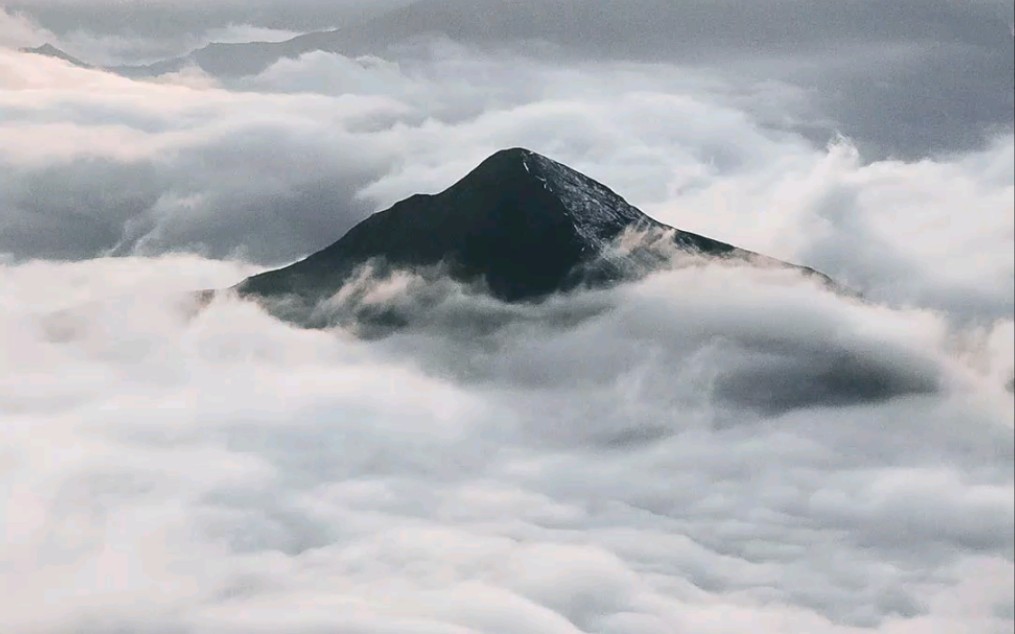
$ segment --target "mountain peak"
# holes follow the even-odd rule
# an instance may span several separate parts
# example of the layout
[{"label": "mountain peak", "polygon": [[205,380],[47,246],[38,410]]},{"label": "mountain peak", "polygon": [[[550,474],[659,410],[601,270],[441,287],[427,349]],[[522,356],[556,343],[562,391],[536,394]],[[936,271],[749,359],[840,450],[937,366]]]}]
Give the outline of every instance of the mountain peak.
[{"label": "mountain peak", "polygon": [[496,151],[481,163],[480,166],[492,161],[494,162],[498,161],[513,162],[523,161],[527,158],[536,155],[535,151],[519,146],[506,148]]},{"label": "mountain peak", "polygon": [[452,187],[468,184],[468,185],[495,186],[501,183],[529,174],[526,165],[536,154],[530,150],[522,148],[511,148],[498,151],[483,160]]},{"label": "mountain peak", "polygon": [[[448,189],[436,195],[417,194],[365,219],[334,244],[290,266],[249,278],[238,286],[239,293],[259,297],[289,297],[308,307],[335,293],[365,264],[373,263],[392,268],[412,268],[442,265],[449,276],[464,281],[481,280],[492,294],[506,301],[531,299],[585,284],[617,281],[629,275],[630,261],[617,261],[612,247],[625,232],[652,232],[656,238],[665,237],[677,250],[709,256],[753,258],[754,254],[702,236],[676,230],[650,218],[606,186],[573,169],[528,149],[512,148],[496,152]],[[643,262],[659,262],[658,256],[633,254]]]},{"label": "mountain peak", "polygon": [[633,225],[641,227],[661,226],[603,184],[563,164],[525,148],[517,147],[495,152],[448,191],[472,188],[514,188],[518,193],[538,199],[551,198],[557,202],[554,211],[563,214],[587,248],[601,248],[605,242],[613,239],[621,231]]}]

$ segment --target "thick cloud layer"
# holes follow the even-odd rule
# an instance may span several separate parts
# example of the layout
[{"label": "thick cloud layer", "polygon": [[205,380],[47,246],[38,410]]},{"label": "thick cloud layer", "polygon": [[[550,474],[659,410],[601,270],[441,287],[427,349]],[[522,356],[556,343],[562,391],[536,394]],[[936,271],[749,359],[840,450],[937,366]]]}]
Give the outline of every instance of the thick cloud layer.
[{"label": "thick cloud layer", "polygon": [[[449,633],[1011,632],[1014,616],[1013,424],[1015,149],[1010,123],[1011,51],[1009,3],[908,3],[875,25],[850,2],[836,4],[836,20],[786,20],[824,10],[781,2],[680,4],[699,12],[661,58],[627,49],[634,27],[583,50],[583,56],[561,55],[573,33],[556,33],[559,49],[498,49],[505,33],[398,43],[373,56],[312,52],[241,78],[216,78],[194,67],[143,82],[0,48],[0,479],[2,630],[37,634],[135,632]],[[335,312],[392,310],[414,325],[382,338],[351,323],[328,332],[298,330],[227,294],[201,308],[191,291],[229,286],[265,266],[287,262],[333,242],[356,221],[413,193],[440,191],[497,149],[526,145],[600,179],[661,221],[824,271],[866,298],[840,298],[789,271],[725,267],[688,259],[629,286],[554,298],[538,305],[505,305],[457,284],[405,271],[380,280],[366,274],[320,309]],[[360,3],[280,3],[133,2],[34,0],[0,12],[0,43],[13,48],[52,40],[98,63],[224,39],[271,39],[349,19]],[[718,17],[736,18],[705,59],[685,58]],[[764,38],[739,49],[750,21]]]},{"label": "thick cloud layer", "polygon": [[881,301],[941,308],[962,316],[1002,317],[1012,311],[1012,136],[1004,133],[978,152],[913,162],[885,161],[866,164],[847,140],[819,147],[792,131],[794,115],[811,107],[804,96],[788,86],[736,86],[677,68],[637,64],[553,65],[521,57],[480,55],[449,44],[423,50],[414,64],[319,53],[280,62],[261,75],[223,86],[196,71],[157,82],[132,81],[34,55],[2,53],[5,119],[0,124],[0,249],[13,257],[85,258],[103,254],[156,254],[178,250],[271,263],[287,262],[331,243],[366,215],[413,193],[440,191],[497,149],[521,144],[533,148],[601,179],[662,221],[781,258],[813,266]]},{"label": "thick cloud layer", "polygon": [[[1013,459],[1011,394],[1002,385],[1013,369],[1010,319],[982,332],[956,332],[934,312],[887,310],[834,296],[791,273],[687,264],[624,288],[555,299],[538,306],[506,306],[445,283],[416,329],[369,344],[340,332],[300,332],[273,320],[255,306],[225,297],[198,311],[184,289],[228,285],[250,271],[220,262],[177,257],[7,266],[0,301],[6,354],[0,371],[6,530],[0,569],[8,600],[0,620],[4,630],[24,632],[696,632],[1009,631],[1012,612]],[[370,301],[411,304],[436,290],[412,276],[375,284]],[[851,362],[884,389],[857,391]],[[500,323],[464,338],[463,327]],[[756,386],[777,382],[765,401]]]}]

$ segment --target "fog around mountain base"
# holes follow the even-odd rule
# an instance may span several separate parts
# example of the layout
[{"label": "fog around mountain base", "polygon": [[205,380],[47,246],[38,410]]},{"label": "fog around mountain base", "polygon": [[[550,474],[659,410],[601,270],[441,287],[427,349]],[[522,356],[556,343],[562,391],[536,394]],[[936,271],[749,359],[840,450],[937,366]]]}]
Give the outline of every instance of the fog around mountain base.
[{"label": "fog around mountain base", "polygon": [[[6,354],[1,371],[7,530],[2,579],[10,600],[0,620],[5,629],[28,632],[121,631],[718,632],[1007,631],[1012,613],[1012,397],[1003,384],[1012,373],[1012,322],[958,333],[932,311],[888,309],[838,297],[789,271],[690,263],[616,289],[559,297],[538,305],[507,305],[446,282],[441,290],[409,275],[370,284],[373,303],[396,302],[409,311],[414,297],[428,297],[426,318],[410,330],[369,343],[343,331],[302,331],[274,320],[254,304],[223,295],[199,311],[186,289],[229,285],[251,271],[236,264],[178,256],[5,266],[2,303]],[[859,363],[897,389],[887,393],[864,392],[849,363]],[[479,332],[469,324],[493,322],[499,327]]]},{"label": "fog around mountain base", "polygon": [[[158,78],[135,80],[15,50],[51,41],[91,62],[161,54],[216,39],[279,38],[329,22],[318,12],[356,5],[300,0],[286,18],[272,2],[129,2],[135,33],[120,30],[116,3],[99,0],[41,0],[0,10],[0,474],[2,631],[36,634],[345,633],[869,633],[1011,632],[1014,617],[1013,357],[1015,353],[1015,141],[994,97],[1010,89],[1011,73],[956,74],[1004,58],[992,30],[929,30],[966,43],[956,49],[901,37],[940,14],[899,15],[868,49],[846,28],[835,41],[882,64],[881,80],[900,68],[925,70],[914,83],[836,83],[833,70],[856,59],[783,47],[782,63],[828,79],[818,86],[771,73],[772,56],[741,56],[737,75],[678,60],[560,57],[433,38],[367,56],[311,52],[247,77],[221,79],[192,66]],[[822,271],[863,297],[842,296],[789,270],[734,266],[688,258],[631,284],[510,305],[423,270],[362,275],[317,308],[330,316],[393,310],[411,327],[368,333],[349,320],[327,330],[303,331],[229,292],[202,306],[193,291],[223,288],[329,245],[369,214],[412,194],[442,191],[497,149],[526,146],[599,179],[661,222]],[[1003,32],[1010,6],[980,0],[951,7],[974,21],[997,10]],[[908,153],[870,152],[869,140],[888,127],[910,143]],[[938,102],[910,88],[946,78]],[[989,109],[998,126],[972,126]],[[938,118],[899,106],[918,101]],[[968,102],[970,118],[948,115]]]},{"label": "fog around mountain base", "polygon": [[523,58],[476,57],[451,44],[412,66],[319,53],[283,63],[231,90],[198,73],[150,81],[134,81],[35,55],[0,51],[6,89],[0,99],[7,116],[0,124],[0,249],[13,258],[79,259],[104,255],[152,255],[182,251],[280,266],[328,245],[368,214],[415,193],[440,192],[496,150],[520,144],[559,160],[603,182],[660,221],[791,262],[812,266],[877,300],[938,308],[963,319],[1002,318],[1013,311],[1013,136],[1004,131],[975,151],[908,161],[867,161],[847,138],[818,146],[770,120],[775,111],[788,116],[808,103],[789,86],[733,87],[690,71],[638,65],[550,66]]}]

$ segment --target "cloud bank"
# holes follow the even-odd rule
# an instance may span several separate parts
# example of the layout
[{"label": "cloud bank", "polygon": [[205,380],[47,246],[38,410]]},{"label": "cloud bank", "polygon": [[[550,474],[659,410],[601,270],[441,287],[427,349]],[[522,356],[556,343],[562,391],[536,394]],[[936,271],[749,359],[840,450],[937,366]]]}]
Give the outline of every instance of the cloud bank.
[{"label": "cloud bank", "polygon": [[[6,597],[0,630],[22,632],[566,633],[777,632],[1010,632],[1013,620],[1013,264],[1015,144],[1009,124],[984,131],[980,115],[954,121],[966,141],[915,142],[916,155],[870,153],[868,140],[833,135],[845,119],[819,83],[804,81],[836,66],[814,51],[780,57],[770,43],[729,73],[679,59],[557,57],[438,37],[359,57],[317,52],[278,61],[255,76],[226,79],[193,68],[141,82],[6,48],[0,52],[0,516],[5,517],[0,576]],[[253,304],[224,295],[202,310],[190,291],[227,287],[266,266],[285,263],[331,243],[361,218],[410,194],[442,190],[495,150],[520,144],[598,178],[663,222],[818,269],[864,294],[865,301],[837,297],[788,271],[763,271],[686,261],[626,287],[553,298],[539,305],[505,305],[458,285],[405,272],[381,280],[365,276],[322,309],[393,310],[412,317],[413,328],[370,341],[350,326],[320,333],[295,330]],[[0,36],[9,47],[78,40],[113,59],[147,42],[153,52],[208,38],[321,26],[323,3],[301,2],[290,20],[227,3],[136,3],[137,33],[117,31],[111,4],[48,0],[0,14]],[[955,104],[980,103],[976,86],[1011,73],[957,76],[954,68],[984,69],[981,34],[929,12],[910,25],[887,24],[870,47],[887,78],[905,79],[913,68],[938,68],[899,89],[945,118]],[[954,133],[897,100],[869,99],[850,82],[840,105],[870,119],[865,138],[887,126],[906,138]],[[948,108],[914,89],[936,76],[952,79]],[[969,15],[1004,21],[1006,6],[964,3]],[[203,24],[160,34],[167,14]],[[838,50],[859,50],[854,27],[836,39]],[[95,16],[79,33],[70,24],[87,11]]]},{"label": "cloud bank", "polygon": [[[1011,396],[1002,383],[1012,370],[1011,320],[958,344],[946,319],[929,311],[888,309],[836,297],[787,272],[689,264],[623,288],[559,298],[538,306],[511,306],[447,285],[415,329],[371,343],[338,332],[300,331],[273,320],[255,305],[224,297],[198,312],[184,289],[232,284],[250,270],[218,261],[175,256],[7,266],[2,298],[6,356],[2,372],[6,536],[0,569],[10,600],[0,623],[14,631],[322,632],[702,632],[1007,631],[1011,625],[1013,504]],[[387,296],[377,283],[372,302],[405,302],[434,291],[411,279]],[[857,389],[850,359],[893,389],[883,393]],[[501,326],[462,339],[460,329],[493,319]]]},{"label": "cloud bank", "polygon": [[413,193],[440,191],[497,149],[521,144],[567,163],[605,182],[663,222],[820,269],[876,299],[996,318],[1012,311],[1012,135],[1004,132],[978,151],[912,161],[866,162],[847,139],[816,146],[794,129],[793,119],[814,106],[792,86],[733,86],[703,74],[668,66],[636,64],[550,64],[523,57],[477,55],[450,42],[421,49],[414,63],[316,53],[278,63],[259,76],[223,83],[192,70],[154,82],[133,81],[30,54],[2,53],[5,91],[0,102],[8,115],[0,125],[0,227],[0,249],[16,259],[32,257],[75,259],[106,255],[148,255],[184,251],[278,265],[328,245],[363,217]]},{"label": "cloud bank", "polygon": [[637,61],[697,68],[737,86],[763,81],[792,84],[807,91],[819,111],[803,127],[814,139],[838,130],[855,139],[869,158],[896,156],[919,159],[927,153],[973,149],[997,131],[1011,131],[1015,69],[1013,65],[1013,5],[1005,0],[954,2],[947,0],[906,0],[876,5],[860,0],[827,3],[792,0],[759,0],[748,5],[730,0],[701,1],[630,0],[621,4],[607,0],[517,0],[507,3],[488,0],[420,0],[416,2],[325,2],[302,0],[282,6],[272,2],[108,2],[104,0],[36,0],[27,4],[16,3],[9,9],[40,21],[73,55],[99,63],[131,65],[181,56],[209,42],[278,41],[298,31],[317,30],[316,34],[279,45],[219,46],[198,51],[191,58],[212,74],[259,73],[277,60],[320,49],[348,55],[413,58],[403,47],[424,38],[442,37],[485,52],[507,50],[551,61]]}]

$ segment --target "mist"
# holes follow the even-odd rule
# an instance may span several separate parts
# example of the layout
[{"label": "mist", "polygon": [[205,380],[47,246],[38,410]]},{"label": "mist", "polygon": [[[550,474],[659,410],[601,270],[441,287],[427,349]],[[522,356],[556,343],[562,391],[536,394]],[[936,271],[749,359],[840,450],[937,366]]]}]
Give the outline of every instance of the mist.
[{"label": "mist", "polygon": [[[2,631],[31,633],[578,633],[1010,632],[1015,614],[1015,451],[1012,382],[1015,375],[1015,146],[1010,117],[1010,11],[1000,3],[907,3],[878,29],[852,3],[833,20],[810,3],[766,3],[765,38],[748,45],[738,22],[707,51],[695,45],[724,14],[725,3],[696,15],[700,38],[652,52],[631,48],[646,2],[628,24],[608,11],[594,24],[614,34],[609,41],[582,43],[581,30],[544,33],[538,46],[507,28],[476,37],[464,16],[439,33],[388,41],[363,54],[316,50],[274,60],[255,74],[221,76],[192,63],[154,77],[134,78],[17,50],[49,40],[97,65],[154,62],[217,41],[283,40],[305,31],[381,24],[400,3],[212,3],[48,0],[0,9],[0,473]],[[441,192],[499,148],[527,147],[589,174],[664,223],[823,272],[845,293],[795,271],[674,254],[669,265],[629,283],[509,304],[431,270],[367,270],[318,307],[331,327],[308,331],[274,317],[271,307],[223,290],[206,302],[195,291],[230,288],[252,274],[295,261],[332,243],[361,220],[413,194]],[[406,327],[373,331],[349,316],[382,309],[403,316]],[[810,20],[779,26],[805,4]],[[937,82],[942,99],[930,103],[922,89]]]},{"label": "mist", "polygon": [[[692,262],[619,289],[564,296],[528,308],[505,305],[451,284],[413,330],[368,343],[347,330],[302,331],[276,321],[255,304],[224,296],[198,311],[186,288],[231,284],[250,270],[190,256],[16,265],[5,269],[3,397],[7,534],[3,581],[12,599],[2,619],[6,629],[29,632],[92,631],[686,631],[855,631],[941,631],[964,627],[1001,632],[1010,625],[1013,534],[1011,396],[1003,382],[1013,371],[1010,319],[957,343],[945,319],[930,311],[889,309],[842,298],[791,273]],[[858,390],[848,359],[888,377],[891,393]],[[388,295],[405,305],[430,288],[419,279]],[[500,327],[462,340],[463,327],[498,314]],[[385,301],[384,282],[377,282],[372,301]]]}]

